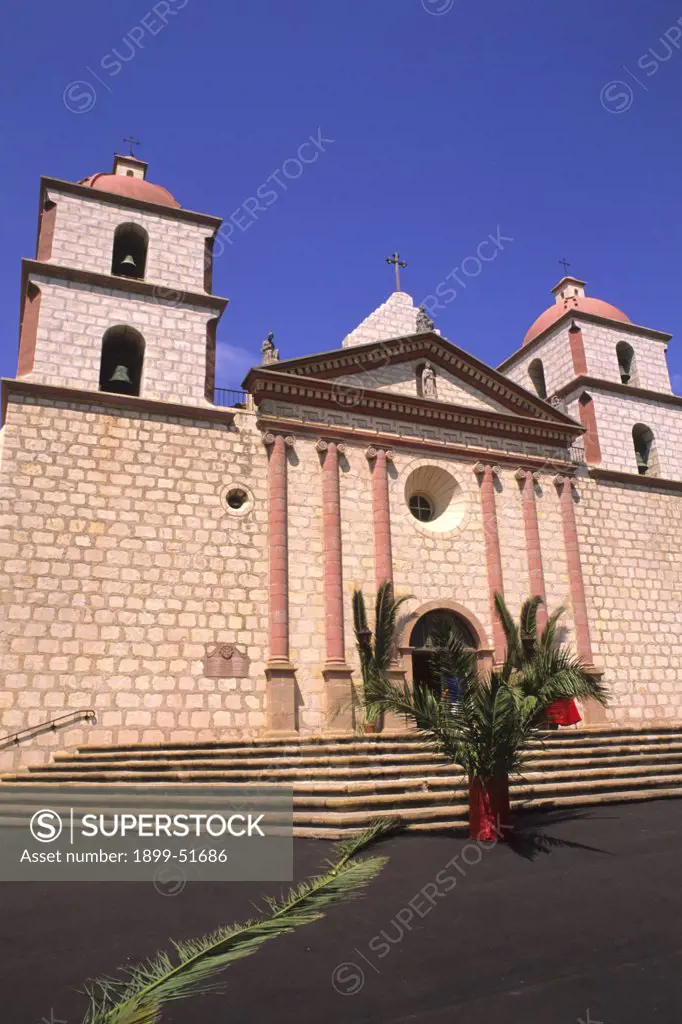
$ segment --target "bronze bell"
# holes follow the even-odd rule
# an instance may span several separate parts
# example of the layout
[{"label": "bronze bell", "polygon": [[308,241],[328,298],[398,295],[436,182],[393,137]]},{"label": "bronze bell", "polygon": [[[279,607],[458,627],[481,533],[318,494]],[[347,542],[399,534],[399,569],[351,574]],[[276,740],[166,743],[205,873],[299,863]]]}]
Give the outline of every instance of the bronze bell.
[{"label": "bronze bell", "polygon": [[137,275],[137,267],[134,258],[131,254],[127,254],[121,261],[119,265],[119,274],[133,277]]},{"label": "bronze bell", "polygon": [[132,394],[134,391],[133,384],[129,375],[128,369],[124,364],[120,364],[115,367],[114,371],[109,379],[107,390],[113,392],[124,394]]}]

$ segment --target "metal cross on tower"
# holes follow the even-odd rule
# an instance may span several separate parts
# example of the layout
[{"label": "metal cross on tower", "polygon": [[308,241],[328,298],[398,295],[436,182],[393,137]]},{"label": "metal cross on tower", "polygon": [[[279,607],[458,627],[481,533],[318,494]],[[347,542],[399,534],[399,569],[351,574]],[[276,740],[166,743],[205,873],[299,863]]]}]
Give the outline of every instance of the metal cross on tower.
[{"label": "metal cross on tower", "polygon": [[558,261],[564,268],[564,275],[566,276],[568,271],[568,267],[571,265],[565,258],[563,259]]},{"label": "metal cross on tower", "polygon": [[129,145],[130,156],[136,157],[135,156],[133,149],[134,146],[140,146],[140,141],[131,136],[127,136],[121,140]]},{"label": "metal cross on tower", "polygon": [[400,255],[396,250],[390,258],[386,258],[386,262],[394,266],[396,279],[396,291],[401,292],[400,273],[400,268],[404,268],[408,266],[407,262],[400,259]]}]

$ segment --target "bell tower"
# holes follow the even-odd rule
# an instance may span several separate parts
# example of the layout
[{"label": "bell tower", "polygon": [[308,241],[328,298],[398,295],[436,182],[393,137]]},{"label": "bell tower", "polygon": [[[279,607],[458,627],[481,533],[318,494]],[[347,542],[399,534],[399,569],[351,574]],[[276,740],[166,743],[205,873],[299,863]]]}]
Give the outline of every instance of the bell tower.
[{"label": "bell tower", "polygon": [[133,155],[115,155],[111,173],[96,173],[76,183],[47,177],[41,180],[40,209],[36,258],[23,260],[21,324],[17,378],[42,385],[96,392],[106,392],[157,401],[204,406],[213,400],[216,326],[228,300],[212,295],[212,248],[221,219],[182,208],[168,190],[147,180],[147,163]]}]

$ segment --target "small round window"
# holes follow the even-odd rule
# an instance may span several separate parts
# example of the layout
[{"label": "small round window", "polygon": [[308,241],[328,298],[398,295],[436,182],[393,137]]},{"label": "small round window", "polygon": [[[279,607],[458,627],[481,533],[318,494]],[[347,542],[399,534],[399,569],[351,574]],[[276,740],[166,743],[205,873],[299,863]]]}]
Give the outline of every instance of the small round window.
[{"label": "small round window", "polygon": [[245,485],[233,484],[224,488],[222,492],[222,500],[223,506],[228,513],[237,516],[242,516],[248,514],[253,507],[254,501],[252,493]]},{"label": "small round window", "polygon": [[226,498],[227,503],[230,508],[235,511],[240,509],[248,502],[248,496],[246,491],[240,488],[233,488],[228,491]]},{"label": "small round window", "polygon": [[434,513],[434,508],[432,502],[425,495],[417,493],[412,496],[409,500],[409,507],[410,511],[415,518],[421,522],[428,522],[433,519]]}]

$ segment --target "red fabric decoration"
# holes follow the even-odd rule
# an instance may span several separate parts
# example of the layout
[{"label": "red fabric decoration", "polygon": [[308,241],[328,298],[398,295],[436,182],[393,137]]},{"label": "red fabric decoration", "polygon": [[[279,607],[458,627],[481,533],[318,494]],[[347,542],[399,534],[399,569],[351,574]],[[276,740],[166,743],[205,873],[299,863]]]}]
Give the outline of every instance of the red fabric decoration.
[{"label": "red fabric decoration", "polygon": [[566,726],[576,724],[582,720],[574,699],[570,698],[563,698],[554,702],[548,707],[546,712],[548,721],[553,722],[561,726]]},{"label": "red fabric decoration", "polygon": [[505,775],[491,778],[469,777],[469,815],[470,837],[475,840],[488,842],[505,841],[508,837],[510,828],[509,778]]}]

